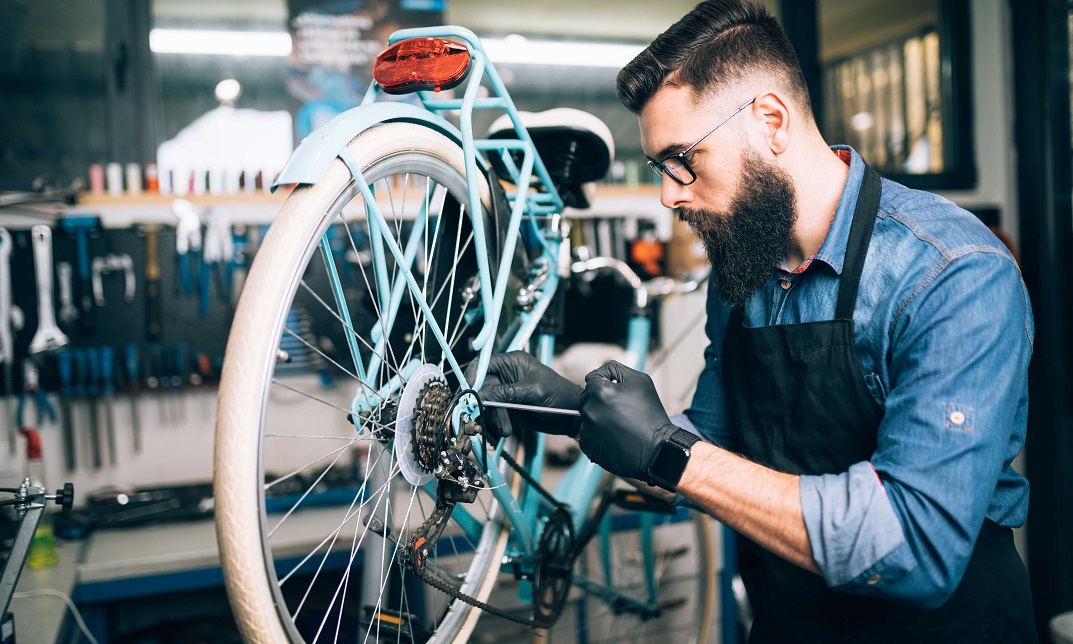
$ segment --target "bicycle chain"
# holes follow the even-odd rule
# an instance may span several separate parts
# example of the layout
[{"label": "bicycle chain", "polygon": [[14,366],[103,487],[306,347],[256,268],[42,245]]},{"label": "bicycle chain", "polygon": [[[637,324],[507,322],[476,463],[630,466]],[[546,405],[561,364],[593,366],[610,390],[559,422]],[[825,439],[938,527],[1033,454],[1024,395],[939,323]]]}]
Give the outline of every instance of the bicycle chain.
[{"label": "bicycle chain", "polygon": [[[457,600],[504,619],[534,628],[548,628],[557,621],[558,613],[543,619],[522,617],[488,604],[462,592],[424,570],[424,558],[427,552],[427,546],[435,541],[443,531],[453,505],[443,501],[438,494],[436,508],[426,521],[411,534],[409,550],[415,558],[408,561],[409,566],[421,581]],[[502,452],[501,457],[529,484],[556,507],[557,512],[568,512],[568,506],[558,500],[538,482],[508,453]],[[434,536],[430,539],[426,537],[431,527],[437,527]],[[426,552],[418,552],[419,547]],[[444,525],[436,526],[442,521]]]}]

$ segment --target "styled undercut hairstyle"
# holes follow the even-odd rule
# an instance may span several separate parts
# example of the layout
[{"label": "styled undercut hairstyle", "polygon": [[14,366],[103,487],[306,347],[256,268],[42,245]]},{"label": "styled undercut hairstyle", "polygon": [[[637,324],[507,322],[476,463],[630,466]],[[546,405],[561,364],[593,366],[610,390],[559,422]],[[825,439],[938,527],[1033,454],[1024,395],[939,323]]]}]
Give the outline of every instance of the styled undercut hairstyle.
[{"label": "styled undercut hairstyle", "polygon": [[715,91],[718,86],[724,86],[760,73],[782,79],[784,86],[807,120],[813,118],[809,94],[798,59],[782,28],[765,7],[754,0],[706,0],[660,35],[643,51],[620,71],[617,77],[617,92],[620,100],[632,113],[639,114],[650,99],[666,84],[689,87],[698,99]]}]

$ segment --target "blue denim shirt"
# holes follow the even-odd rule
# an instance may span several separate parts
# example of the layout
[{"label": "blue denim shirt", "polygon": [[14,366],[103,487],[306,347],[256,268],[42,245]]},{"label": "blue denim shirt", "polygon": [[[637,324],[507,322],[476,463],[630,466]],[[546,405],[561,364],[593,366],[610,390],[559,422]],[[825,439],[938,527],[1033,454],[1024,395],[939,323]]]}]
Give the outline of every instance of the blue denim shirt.
[{"label": "blue denim shirt", "polygon": [[[830,588],[851,593],[900,600],[931,608],[944,603],[960,582],[985,517],[1010,528],[1024,524],[1030,485],[1011,465],[1026,439],[1027,375],[1034,330],[1027,292],[1015,261],[1003,244],[974,216],[941,197],[883,179],[880,207],[865,263],[854,315],[856,349],[868,389],[883,409],[875,454],[841,473],[800,477],[800,497],[812,553]],[[751,327],[833,319],[851,220],[865,169],[861,157],[852,149],[849,175],[827,237],[805,270],[789,274],[784,264],[745,306],[746,323]],[[732,451],[736,441],[726,416],[721,354],[729,307],[709,287],[706,361],[691,407],[675,421]]]}]

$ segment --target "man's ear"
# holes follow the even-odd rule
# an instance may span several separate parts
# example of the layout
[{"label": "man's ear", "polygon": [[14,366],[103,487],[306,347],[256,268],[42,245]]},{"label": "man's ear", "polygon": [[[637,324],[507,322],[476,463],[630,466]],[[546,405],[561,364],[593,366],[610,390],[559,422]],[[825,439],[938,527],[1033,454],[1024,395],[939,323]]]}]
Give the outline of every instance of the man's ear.
[{"label": "man's ear", "polygon": [[789,145],[792,133],[790,111],[787,103],[777,92],[768,92],[757,97],[753,107],[754,114],[763,120],[765,126],[764,143],[776,156],[785,152]]}]

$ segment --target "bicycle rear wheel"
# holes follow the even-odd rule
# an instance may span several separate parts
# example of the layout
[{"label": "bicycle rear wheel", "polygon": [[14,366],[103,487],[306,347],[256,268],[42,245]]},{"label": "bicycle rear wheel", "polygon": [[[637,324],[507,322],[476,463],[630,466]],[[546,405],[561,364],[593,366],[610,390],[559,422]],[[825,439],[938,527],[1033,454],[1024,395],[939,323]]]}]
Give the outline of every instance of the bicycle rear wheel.
[{"label": "bicycle rear wheel", "polygon": [[712,641],[717,579],[716,562],[711,519],[703,513],[682,507],[673,515],[618,509],[608,511],[597,533],[574,566],[574,589],[562,618],[552,633],[552,640],[597,643],[697,644]]},{"label": "bicycle rear wheel", "polygon": [[[415,124],[389,123],[366,130],[347,145],[388,226],[371,225],[365,201],[348,168],[338,159],[318,185],[297,187],[270,228],[252,266],[232,326],[220,384],[214,462],[217,533],[225,581],[235,616],[246,641],[464,641],[480,611],[420,582],[402,562],[411,536],[436,512],[435,485],[413,485],[402,477],[393,432],[405,383],[424,364],[443,372],[443,389],[458,390],[451,363],[463,365],[473,356],[469,343],[490,311],[472,286],[479,265],[472,217],[482,217],[487,230],[489,267],[497,268],[499,232],[490,197],[482,204],[469,203],[461,148],[441,134]],[[483,490],[472,504],[460,504],[425,564],[455,591],[484,600],[494,584],[507,539],[501,509],[491,493]],[[511,487],[520,481],[504,463],[499,466]],[[397,262],[389,242],[404,250],[405,259]],[[509,443],[505,449],[517,455],[520,447]],[[485,181],[481,198],[491,194]]]}]

